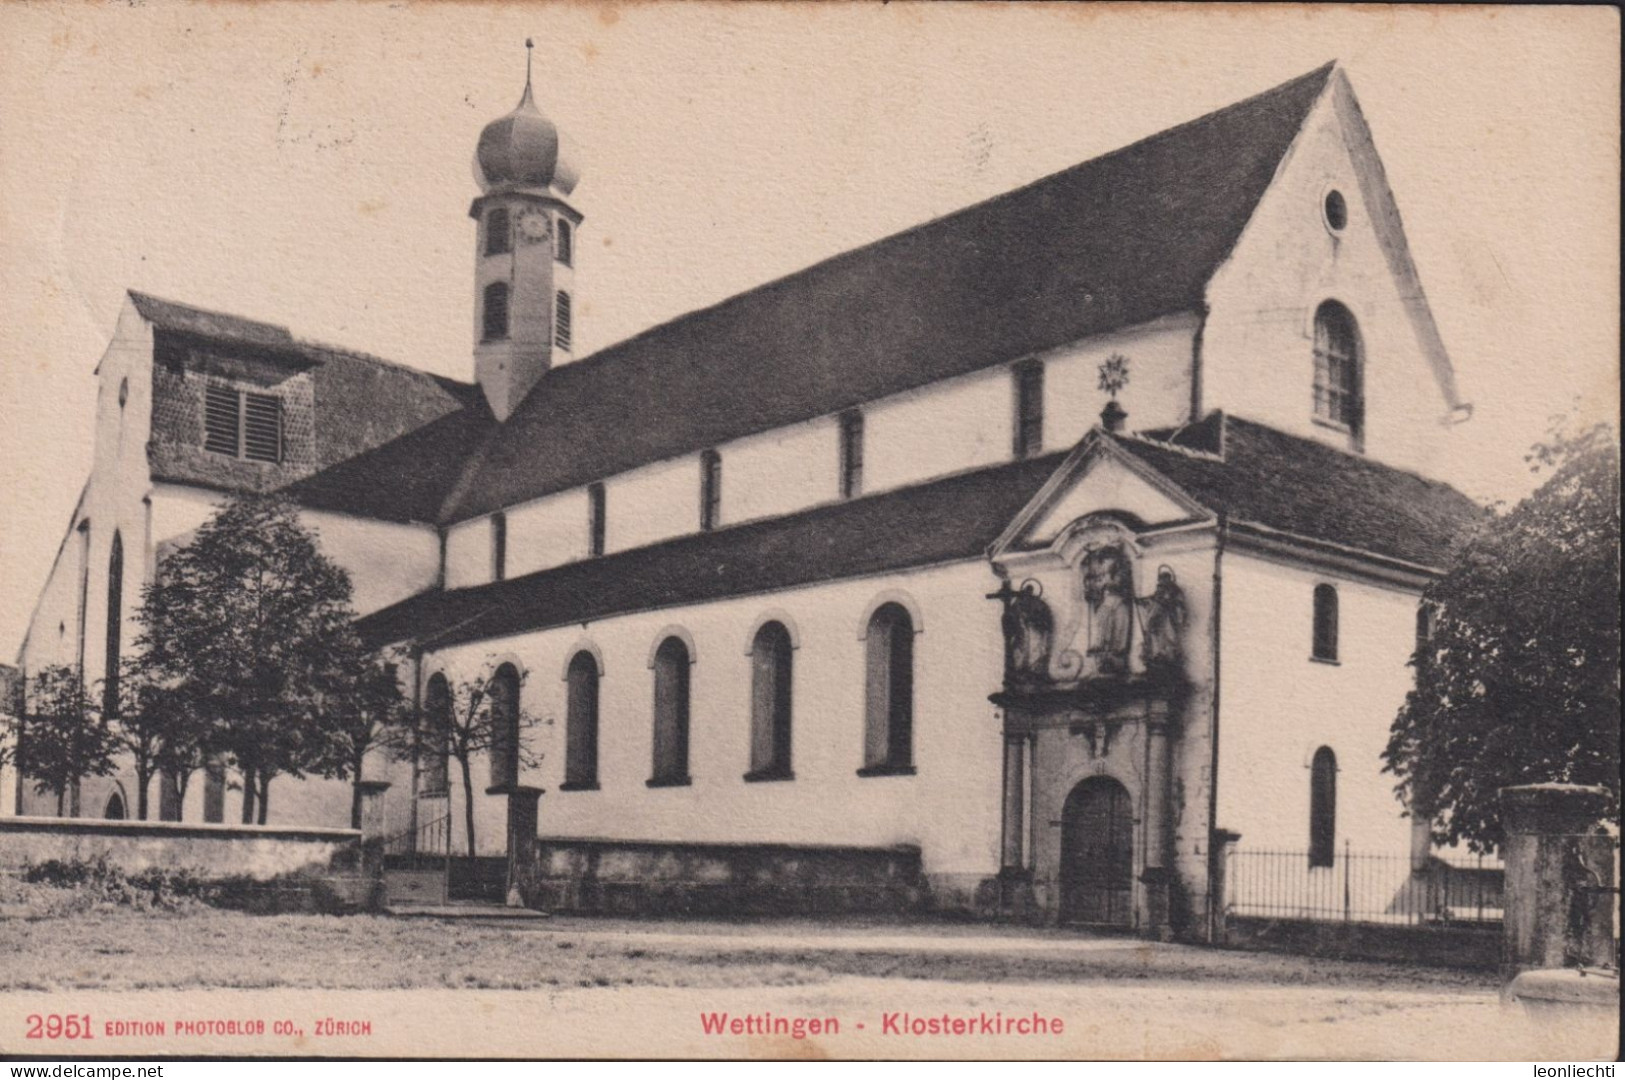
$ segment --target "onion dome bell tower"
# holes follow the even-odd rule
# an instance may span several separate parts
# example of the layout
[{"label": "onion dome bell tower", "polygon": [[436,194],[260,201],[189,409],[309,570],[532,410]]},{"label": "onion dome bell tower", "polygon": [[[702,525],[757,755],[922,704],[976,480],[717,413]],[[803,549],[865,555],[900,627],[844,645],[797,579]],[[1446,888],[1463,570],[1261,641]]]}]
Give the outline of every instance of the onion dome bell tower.
[{"label": "onion dome bell tower", "polygon": [[550,366],[573,359],[574,308],[573,266],[582,216],[566,201],[578,181],[574,158],[554,123],[542,114],[533,100],[527,39],[527,79],[521,100],[512,112],[488,124],[479,136],[474,173],[482,192],[469,209],[477,224],[474,348],[476,378],[498,420],[506,420]]}]

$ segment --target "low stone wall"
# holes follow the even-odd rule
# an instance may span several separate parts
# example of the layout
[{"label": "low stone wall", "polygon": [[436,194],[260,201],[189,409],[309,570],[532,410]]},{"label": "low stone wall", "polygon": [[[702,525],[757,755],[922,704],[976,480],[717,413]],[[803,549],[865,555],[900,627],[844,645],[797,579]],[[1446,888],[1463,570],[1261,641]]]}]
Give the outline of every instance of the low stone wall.
[{"label": "low stone wall", "polygon": [[1495,970],[1500,960],[1502,935],[1500,923],[1486,923],[1480,926],[1390,926],[1370,923],[1285,920],[1230,916],[1227,921],[1228,947],[1342,959],[1357,959],[1475,970]]},{"label": "low stone wall", "polygon": [[799,846],[755,844],[696,844],[542,838],[538,841],[533,869],[526,876],[526,896],[531,905],[545,910],[622,915],[767,915],[919,912],[926,905],[927,891],[920,873],[920,850],[911,847],[879,848]]},{"label": "low stone wall", "polygon": [[221,884],[221,893],[246,906],[269,910],[374,908],[379,900],[382,857],[355,830],[34,817],[0,817],[0,870],[16,872],[50,861],[88,863],[102,861],[130,875],[155,868],[190,874],[202,882]]}]

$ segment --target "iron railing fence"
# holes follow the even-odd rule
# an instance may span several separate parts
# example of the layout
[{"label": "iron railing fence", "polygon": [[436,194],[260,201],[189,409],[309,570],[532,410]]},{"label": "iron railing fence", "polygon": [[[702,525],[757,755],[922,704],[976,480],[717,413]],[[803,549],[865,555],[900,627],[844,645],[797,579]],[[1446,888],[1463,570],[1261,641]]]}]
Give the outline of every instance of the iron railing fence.
[{"label": "iron railing fence", "polygon": [[443,859],[451,854],[451,815],[447,813],[420,824],[416,828],[404,830],[384,837],[384,851],[386,855],[403,856],[428,856]]},{"label": "iron railing fence", "polygon": [[1431,856],[1418,866],[1407,854],[1353,852],[1348,844],[1334,853],[1331,866],[1311,866],[1308,851],[1234,850],[1226,862],[1227,911],[1234,916],[1405,925],[1437,926],[1498,923],[1502,920],[1504,874],[1498,859],[1455,855],[1449,860]]}]

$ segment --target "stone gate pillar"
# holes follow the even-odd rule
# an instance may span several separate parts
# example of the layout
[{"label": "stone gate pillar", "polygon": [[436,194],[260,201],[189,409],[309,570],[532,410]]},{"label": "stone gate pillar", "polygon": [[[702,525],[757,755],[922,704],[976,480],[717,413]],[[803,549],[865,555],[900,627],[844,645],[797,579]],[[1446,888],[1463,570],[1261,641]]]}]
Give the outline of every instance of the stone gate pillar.
[{"label": "stone gate pillar", "polygon": [[533,882],[537,872],[539,800],[544,792],[541,788],[517,785],[508,789],[507,812],[507,896],[510,906],[528,906],[535,901]]},{"label": "stone gate pillar", "polygon": [[383,884],[385,845],[387,825],[384,795],[391,785],[388,781],[361,781],[356,784],[360,802],[361,859],[359,868],[364,882],[364,897],[359,901],[371,910],[383,904]]},{"label": "stone gate pillar", "polygon": [[1504,981],[1524,971],[1614,964],[1614,842],[1599,828],[1609,800],[1604,788],[1551,783],[1511,787],[1501,790],[1504,827],[1506,831],[1502,971]]}]

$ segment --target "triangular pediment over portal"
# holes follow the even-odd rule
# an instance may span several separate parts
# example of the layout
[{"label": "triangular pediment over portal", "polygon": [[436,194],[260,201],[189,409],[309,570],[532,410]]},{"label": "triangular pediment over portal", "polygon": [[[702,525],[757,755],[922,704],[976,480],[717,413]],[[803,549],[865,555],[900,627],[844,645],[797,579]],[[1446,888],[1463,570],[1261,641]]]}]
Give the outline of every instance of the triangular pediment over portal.
[{"label": "triangular pediment over portal", "polygon": [[1213,518],[1212,512],[1146,464],[1118,447],[1112,437],[1098,430],[1091,431],[1015,518],[988,551],[994,561],[1006,554],[1050,548],[1081,518],[1111,518],[1135,532]]}]

